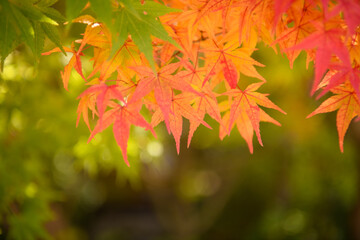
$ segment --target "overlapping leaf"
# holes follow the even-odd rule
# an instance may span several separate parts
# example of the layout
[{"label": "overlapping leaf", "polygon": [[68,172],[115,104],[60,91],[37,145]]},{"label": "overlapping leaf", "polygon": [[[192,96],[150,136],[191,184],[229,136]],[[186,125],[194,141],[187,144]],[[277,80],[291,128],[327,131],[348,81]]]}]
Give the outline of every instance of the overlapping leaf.
[{"label": "overlapping leaf", "polygon": [[156,74],[148,67],[144,67],[140,66],[131,68],[142,76],[130,101],[138,101],[143,98],[147,95],[153,90],[156,101],[164,116],[164,119],[169,132],[170,132],[170,116],[172,112],[171,108],[173,95],[173,89],[185,91],[193,91],[192,87],[181,79],[175,75],[173,73],[179,68],[180,64],[178,63],[174,63],[166,66],[158,70]]}]

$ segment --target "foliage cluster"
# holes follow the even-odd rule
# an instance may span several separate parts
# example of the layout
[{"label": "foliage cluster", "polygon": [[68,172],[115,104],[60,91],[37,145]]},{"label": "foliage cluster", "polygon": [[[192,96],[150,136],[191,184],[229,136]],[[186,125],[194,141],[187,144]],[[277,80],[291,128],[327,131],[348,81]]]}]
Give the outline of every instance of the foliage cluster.
[{"label": "foliage cluster", "polygon": [[[218,0],[200,1],[166,1],[162,4],[151,1],[100,1],[107,7],[97,8],[99,2],[94,0],[89,3],[96,9],[97,19],[85,14],[73,21],[88,24],[82,38],[65,50],[73,55],[62,73],[63,85],[67,90],[71,70],[75,69],[89,87],[79,96],[78,121],[81,115],[92,133],[89,140],[112,124],[115,138],[122,151],[125,162],[129,164],[127,158],[127,143],[131,124],[153,131],[160,122],[164,121],[168,131],[173,135],[179,152],[183,117],[190,121],[190,129],[188,139],[188,147],[195,130],[201,125],[211,128],[204,120],[206,113],[220,124],[219,138],[223,139],[236,126],[253,153],[253,146],[252,142],[254,131],[261,146],[262,144],[259,125],[260,121],[281,125],[258,106],[285,112],[269,100],[266,95],[256,91],[267,81],[254,68],[265,66],[251,57],[257,44],[260,40],[277,51],[277,47],[288,57],[291,67],[302,49],[307,52],[307,64],[315,61],[315,76],[311,94],[320,91],[318,98],[329,92],[334,93],[308,116],[337,110],[337,126],[340,148],[343,152],[343,140],[351,120],[360,115],[360,74],[359,67],[360,5],[358,1],[275,0],[243,1]],[[93,71],[86,76],[82,73],[81,60],[85,48],[92,48]],[[245,87],[241,86],[240,73],[252,77],[255,82]],[[89,109],[98,120],[95,128],[91,129],[88,117]],[[149,124],[143,117],[148,114],[152,116]],[[59,47],[45,54],[61,51]],[[83,2],[84,9],[90,6]],[[111,8],[112,15],[107,14]]]},{"label": "foliage cluster", "polygon": [[[85,80],[86,90],[79,96],[78,121],[83,118],[91,133],[90,139],[112,124],[115,137],[122,150],[125,159],[130,126],[135,125],[151,130],[162,121],[174,138],[179,152],[183,116],[190,121],[189,143],[199,124],[211,128],[204,120],[206,114],[219,123],[221,139],[228,135],[235,126],[246,141],[251,152],[254,131],[261,145],[259,121],[267,121],[280,125],[259,107],[265,107],[283,111],[257,90],[266,81],[254,68],[265,66],[251,57],[260,41],[287,56],[291,67],[301,50],[306,50],[307,63],[315,62],[315,78],[312,93],[319,91],[319,96],[330,96],[319,108],[309,115],[337,110],[337,125],[340,147],[343,151],[343,138],[351,120],[359,115],[359,58],[360,16],[359,1],[302,1],[298,0],[276,1],[265,0],[213,1],[175,1],[154,2],[96,0],[67,0],[66,19],[52,7],[56,0],[0,0],[0,51],[1,63],[20,43],[25,43],[37,59],[43,50],[46,36],[59,48],[45,54],[62,51],[68,54],[70,61],[62,73],[63,84],[66,90],[73,70]],[[63,98],[58,92],[38,87],[25,79],[21,87],[11,82],[7,83],[8,96],[17,101],[3,101],[4,86],[0,84],[0,138],[1,142],[0,159],[0,233],[13,239],[47,238],[43,223],[50,218],[50,202],[57,198],[48,176],[59,174],[48,172],[53,160],[55,164],[70,161],[66,153],[59,152],[56,144],[69,138],[63,137],[72,133],[60,133],[63,125],[36,118],[40,112],[55,116],[55,112],[63,110],[63,117],[59,121],[63,123],[75,110],[55,101],[50,97]],[[86,27],[83,37],[68,47],[61,47],[57,26],[67,21],[84,23]],[[80,154],[103,156],[110,147],[104,145],[102,150],[80,151],[86,140],[72,141],[69,145],[77,143],[76,148]],[[45,98],[50,106],[44,108],[20,106],[19,102],[29,102],[35,95],[39,98],[33,104],[38,107]],[[89,56],[93,60],[92,71],[85,73],[81,64]],[[255,82],[248,86],[244,85],[240,74],[251,76]],[[88,117],[90,113],[97,121],[95,128],[91,128],[92,122]],[[112,168],[121,169],[121,165],[114,159]],[[57,132],[57,137],[49,138],[49,131]],[[93,171],[91,160],[83,163]],[[19,134],[30,124],[26,135]],[[33,139],[47,139],[48,143],[38,142]],[[64,173],[63,178],[72,181],[72,177]],[[352,181],[348,181],[347,188],[352,189]],[[128,174],[137,164],[132,163],[132,169],[126,169]],[[355,175],[352,171],[349,178],[353,179]],[[313,187],[312,194],[320,189]],[[93,16],[83,15],[93,11]],[[18,71],[23,76],[28,73]],[[39,136],[39,128],[44,129]]]}]

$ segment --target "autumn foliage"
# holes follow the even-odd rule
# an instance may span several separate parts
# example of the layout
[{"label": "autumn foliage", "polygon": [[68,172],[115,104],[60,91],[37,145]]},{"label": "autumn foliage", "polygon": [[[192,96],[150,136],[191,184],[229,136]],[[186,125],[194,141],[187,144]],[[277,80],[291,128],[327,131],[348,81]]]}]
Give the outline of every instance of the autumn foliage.
[{"label": "autumn foliage", "polygon": [[[259,40],[288,57],[291,68],[302,49],[307,53],[307,63],[314,62],[315,74],[311,93],[320,97],[329,92],[328,97],[309,117],[318,114],[337,110],[337,127],[341,152],[343,149],[343,139],[351,120],[360,116],[360,45],[360,2],[356,0],[285,0],[166,0],[162,2],[120,0],[111,2],[112,15],[98,14],[97,19],[88,15],[79,16],[73,21],[88,24],[81,39],[72,44],[71,48],[64,47],[65,52],[73,55],[61,74],[64,86],[67,90],[72,68],[82,77],[87,88],[79,97],[78,120],[82,118],[91,131],[89,141],[98,133],[112,125],[115,138],[122,151],[125,162],[129,165],[127,158],[127,143],[131,125],[139,126],[151,131],[155,137],[154,127],[164,121],[169,133],[173,135],[179,153],[182,132],[183,118],[189,119],[188,147],[195,131],[201,124],[211,129],[211,127],[203,118],[208,115],[219,123],[220,129],[219,136],[221,140],[236,128],[247,143],[252,153],[254,132],[260,145],[262,145],[259,122],[263,121],[281,125],[263,110],[270,107],[286,114],[282,109],[269,100],[268,95],[258,92],[260,87],[267,82],[257,71],[257,67],[265,66],[251,57]],[[85,48],[91,48],[92,72],[84,75],[81,63]],[[240,88],[241,75],[252,77],[254,82],[245,88]],[[96,119],[96,125],[92,127],[89,121],[89,115]],[[60,47],[46,53],[61,52]],[[91,1],[85,8],[99,1]]]}]

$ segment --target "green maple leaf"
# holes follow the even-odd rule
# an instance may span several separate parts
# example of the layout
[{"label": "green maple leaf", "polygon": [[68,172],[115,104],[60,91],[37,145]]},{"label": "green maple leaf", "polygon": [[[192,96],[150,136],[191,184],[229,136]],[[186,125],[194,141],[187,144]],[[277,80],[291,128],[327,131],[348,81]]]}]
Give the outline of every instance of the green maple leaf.
[{"label": "green maple leaf", "polygon": [[60,36],[56,27],[60,23],[65,22],[65,18],[56,10],[50,7],[52,5],[57,1],[55,0],[25,1],[19,0],[7,1],[7,0],[0,1],[0,54],[1,70],[5,59],[19,44],[24,43],[29,47],[37,59],[39,57],[43,48],[45,36],[46,36],[58,47],[65,53],[61,45]]},{"label": "green maple leaf", "polygon": [[122,0],[120,9],[115,12],[115,31],[119,33],[115,38],[113,48],[117,48],[123,44],[129,34],[130,34],[134,42],[142,53],[143,52],[150,64],[153,70],[155,70],[155,63],[153,58],[152,49],[151,35],[163,40],[167,41],[180,48],[180,47],[168,34],[158,19],[158,17],[167,13],[179,11],[179,10],[170,8],[155,2],[147,1],[143,4],[137,1],[126,0]]}]

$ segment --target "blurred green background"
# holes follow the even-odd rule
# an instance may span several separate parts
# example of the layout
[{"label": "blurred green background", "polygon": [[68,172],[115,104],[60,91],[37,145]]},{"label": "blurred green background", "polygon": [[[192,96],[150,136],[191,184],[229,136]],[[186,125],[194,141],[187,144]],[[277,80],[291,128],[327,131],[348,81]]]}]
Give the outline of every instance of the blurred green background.
[{"label": "blurred green background", "polygon": [[[345,138],[344,153],[340,153],[335,123],[335,113],[305,118],[321,103],[308,95],[313,75],[312,70],[305,68],[305,57],[303,53],[291,69],[285,57],[275,54],[273,50],[260,44],[253,57],[267,66],[258,70],[269,81],[258,91],[271,94],[270,99],[287,112],[286,116],[268,109],[269,114],[282,123],[282,127],[264,123],[260,124],[264,147],[254,142],[254,154],[250,155],[245,142],[235,130],[221,142],[218,137],[218,126],[210,118],[206,119],[214,129],[200,127],[195,134],[190,149],[185,148],[189,122],[185,123],[180,155],[176,155],[174,139],[168,135],[163,125],[156,128],[159,137],[155,140],[151,134],[140,128],[132,128],[128,151],[131,168],[127,167],[122,159],[120,150],[113,137],[111,128],[100,134],[87,145],[89,131],[82,121],[76,129],[77,97],[83,89],[83,80],[73,72],[68,91],[64,90],[59,74],[68,59],[60,54],[41,57],[39,63],[34,64],[34,58],[25,47],[20,47],[6,59],[4,69],[0,76],[0,239],[43,239],[52,238],[64,240],[81,239],[107,240],[118,239],[354,239],[360,239],[360,132],[359,123],[353,122]],[[74,24],[61,28],[64,44],[69,45],[83,30],[83,26]],[[252,80],[241,76],[241,83],[248,83]],[[65,8],[60,2],[56,8],[61,9]],[[89,71],[89,65],[84,64],[85,72]],[[54,46],[47,43],[46,51]]]}]

